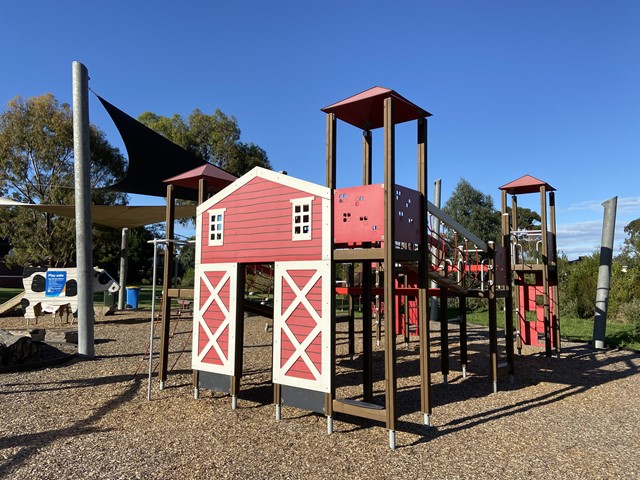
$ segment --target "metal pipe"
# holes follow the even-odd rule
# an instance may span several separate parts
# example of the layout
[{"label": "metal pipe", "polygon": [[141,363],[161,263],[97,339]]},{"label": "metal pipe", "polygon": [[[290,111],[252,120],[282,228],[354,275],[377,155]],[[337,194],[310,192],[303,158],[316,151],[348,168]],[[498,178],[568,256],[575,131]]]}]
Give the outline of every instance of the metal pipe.
[{"label": "metal pipe", "polygon": [[593,336],[593,344],[596,349],[603,349],[605,346],[606,322],[610,284],[611,268],[612,262],[617,203],[617,196],[606,201],[601,205],[605,206],[600,255],[600,263],[598,275]]},{"label": "metal pipe", "polygon": [[153,345],[155,306],[155,299],[156,297],[155,292],[157,280],[157,239],[147,242],[153,244],[154,251],[153,260],[152,287],[151,312],[149,347],[148,377],[147,397],[150,402],[151,398],[152,368]]},{"label": "metal pipe", "polygon": [[89,131],[88,70],[81,62],[73,61],[72,66],[73,100],[74,173],[75,177],[75,204],[77,281],[80,286],[78,290],[78,355],[92,360],[95,356],[94,333],[93,278],[92,231],[90,180],[90,146]]}]

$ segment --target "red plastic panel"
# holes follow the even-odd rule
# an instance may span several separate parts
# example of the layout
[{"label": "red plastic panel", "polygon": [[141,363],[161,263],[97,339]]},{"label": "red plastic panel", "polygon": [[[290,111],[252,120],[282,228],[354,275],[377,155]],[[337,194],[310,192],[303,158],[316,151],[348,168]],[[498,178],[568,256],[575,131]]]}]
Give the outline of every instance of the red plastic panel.
[{"label": "red plastic panel", "polygon": [[[370,185],[337,189],[334,194],[334,242],[339,245],[359,246],[369,242],[373,243],[384,241],[384,193],[383,184]],[[401,186],[395,185],[396,200],[394,218],[395,216],[396,241],[411,243],[420,243],[420,238],[422,221],[421,214],[422,195],[418,192]]]}]

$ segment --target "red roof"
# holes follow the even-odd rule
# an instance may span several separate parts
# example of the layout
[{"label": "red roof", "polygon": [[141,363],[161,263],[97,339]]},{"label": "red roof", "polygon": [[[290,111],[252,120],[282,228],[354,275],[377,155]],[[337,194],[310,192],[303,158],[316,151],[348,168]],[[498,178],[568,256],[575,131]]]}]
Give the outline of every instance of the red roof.
[{"label": "red roof", "polygon": [[506,191],[510,194],[523,194],[539,192],[541,186],[545,186],[547,191],[553,191],[557,190],[547,183],[536,178],[530,175],[525,175],[517,179],[498,188]]},{"label": "red roof", "polygon": [[431,116],[429,112],[414,104],[394,91],[383,87],[373,87],[363,92],[321,109],[324,113],[334,113],[338,119],[364,130],[370,130],[384,126],[384,100],[389,97],[394,98],[394,120],[396,124]]},{"label": "red roof", "polygon": [[163,182],[177,186],[195,189],[199,189],[199,180],[202,178],[206,179],[208,191],[214,193],[219,191],[233,182],[238,178],[233,175],[218,167],[211,164],[205,164],[176,176],[164,180]]}]

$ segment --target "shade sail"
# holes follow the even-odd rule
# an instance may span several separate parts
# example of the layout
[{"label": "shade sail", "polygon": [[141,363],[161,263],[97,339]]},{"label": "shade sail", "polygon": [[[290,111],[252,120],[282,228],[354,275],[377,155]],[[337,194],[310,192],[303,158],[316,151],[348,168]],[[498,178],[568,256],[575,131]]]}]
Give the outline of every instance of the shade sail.
[{"label": "shade sail", "polygon": [[[121,136],[127,151],[129,162],[124,178],[105,189],[114,191],[163,197],[166,197],[166,185],[163,181],[170,177],[176,176],[194,168],[209,164],[192,153],[168,140],[98,96],[98,98],[111,117]],[[189,188],[175,187],[174,194],[176,198],[192,200],[197,200],[198,191]]]},{"label": "shade sail", "polygon": [[[92,205],[92,219],[93,223],[109,226],[115,228],[132,228],[166,221],[166,206],[122,206]],[[72,205],[39,205],[23,203],[0,197],[0,206],[17,206],[58,215],[71,218],[75,218],[75,207]],[[175,219],[188,218],[196,215],[196,205],[175,206]]]}]

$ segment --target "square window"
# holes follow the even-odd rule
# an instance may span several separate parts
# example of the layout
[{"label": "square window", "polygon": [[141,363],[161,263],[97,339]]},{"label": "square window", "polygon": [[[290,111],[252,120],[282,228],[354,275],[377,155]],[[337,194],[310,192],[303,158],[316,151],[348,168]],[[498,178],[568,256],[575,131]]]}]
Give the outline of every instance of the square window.
[{"label": "square window", "polygon": [[291,199],[292,209],[292,241],[308,240],[312,240],[312,206],[314,197],[306,197],[308,198]]},{"label": "square window", "polygon": [[209,212],[209,246],[219,246],[223,245],[224,235],[224,213],[226,209],[219,209],[217,210],[213,210]]}]

